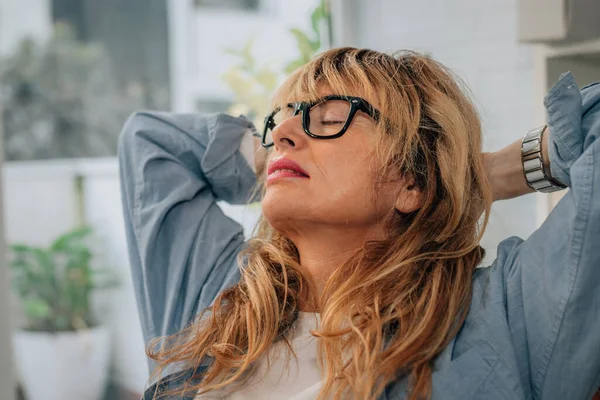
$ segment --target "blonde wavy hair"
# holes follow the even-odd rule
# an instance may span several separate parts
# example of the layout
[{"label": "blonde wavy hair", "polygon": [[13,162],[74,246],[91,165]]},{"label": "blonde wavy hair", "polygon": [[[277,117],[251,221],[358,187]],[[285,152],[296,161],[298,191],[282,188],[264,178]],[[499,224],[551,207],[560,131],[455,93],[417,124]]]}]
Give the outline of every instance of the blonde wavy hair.
[{"label": "blonde wavy hair", "polygon": [[468,312],[472,294],[472,275],[485,254],[479,243],[489,215],[491,192],[481,158],[481,127],[475,108],[456,77],[442,65],[423,55],[405,51],[390,55],[366,49],[340,48],[324,52],[291,76],[278,91],[273,104],[284,104],[292,100],[315,100],[324,86],[338,94],[361,96],[378,105],[382,116],[377,125],[379,139],[375,153],[382,177],[410,176],[423,193],[423,204],[416,212],[396,215],[385,240],[366,242],[364,248],[336,269],[317,299],[311,279],[301,267],[297,250],[291,241],[276,231],[263,219],[259,224],[257,233],[239,259],[242,275],[240,282],[219,295],[212,306],[202,312],[188,329],[149,347],[148,354],[162,369],[176,362],[195,369],[207,358],[212,360],[201,381],[189,383],[177,393],[203,393],[229,385],[242,384],[259,358],[277,341],[282,340],[293,353],[286,334],[297,318],[300,303],[314,304],[322,315],[319,329],[311,332],[318,338],[319,363],[325,375],[318,399],[333,398],[376,399],[389,383],[401,378],[409,378],[411,399],[430,398],[431,392],[432,362],[458,332]]}]

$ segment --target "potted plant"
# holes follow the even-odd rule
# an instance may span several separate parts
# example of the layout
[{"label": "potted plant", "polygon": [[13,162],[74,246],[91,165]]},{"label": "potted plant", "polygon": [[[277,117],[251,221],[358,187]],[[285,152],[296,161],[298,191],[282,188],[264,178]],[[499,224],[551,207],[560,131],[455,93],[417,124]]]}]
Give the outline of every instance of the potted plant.
[{"label": "potted plant", "polygon": [[27,399],[64,400],[68,399],[95,400],[102,398],[108,376],[110,341],[108,329],[96,323],[90,307],[90,295],[94,289],[110,287],[116,285],[116,279],[110,270],[91,268],[92,254],[87,242],[92,231],[88,228],[79,228],[60,236],[47,248],[18,244],[11,246],[11,285],[17,296],[26,321],[23,327],[14,333],[14,343],[18,375]]}]

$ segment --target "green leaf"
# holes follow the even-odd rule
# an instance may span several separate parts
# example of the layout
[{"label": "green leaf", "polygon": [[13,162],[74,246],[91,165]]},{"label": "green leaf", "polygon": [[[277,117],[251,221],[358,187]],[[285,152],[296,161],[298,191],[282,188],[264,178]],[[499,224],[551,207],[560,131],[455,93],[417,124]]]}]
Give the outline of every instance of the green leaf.
[{"label": "green leaf", "polygon": [[39,272],[49,277],[53,277],[55,270],[55,266],[54,262],[50,253],[42,249],[35,249],[34,254],[33,254],[39,268]]},{"label": "green leaf", "polygon": [[66,233],[62,235],[53,242],[50,247],[51,251],[65,251],[76,242],[80,241],[90,236],[93,231],[91,227],[83,227]]},{"label": "green leaf", "polygon": [[296,28],[291,28],[290,32],[295,38],[303,60],[307,62],[311,60],[315,53],[313,49],[313,44],[311,40],[306,33]]},{"label": "green leaf", "polygon": [[256,80],[269,92],[275,91],[277,84],[277,74],[265,66],[258,71],[257,70],[256,76]]},{"label": "green leaf", "polygon": [[254,43],[254,38],[250,38],[242,49],[241,52],[242,57],[244,61],[244,68],[248,70],[253,70],[255,67],[255,59],[252,52]]},{"label": "green leaf", "polygon": [[34,253],[37,248],[23,244],[14,244],[10,246],[10,249],[14,252],[18,254],[30,254]]},{"label": "green leaf", "polygon": [[15,274],[18,271],[25,272],[30,271],[32,268],[32,263],[26,259],[27,258],[20,256],[22,257],[17,257],[13,260],[11,261],[9,265],[11,269],[15,270]]},{"label": "green leaf", "polygon": [[83,260],[87,260],[91,259],[92,255],[91,250],[85,245],[78,244],[71,246],[68,250],[68,255],[72,257],[74,257],[80,260],[80,262],[83,262]]},{"label": "green leaf", "polygon": [[24,299],[22,303],[23,307],[23,310],[29,319],[35,320],[36,319],[44,319],[48,318],[51,314],[51,308],[48,303],[41,299],[33,298]]},{"label": "green leaf", "polygon": [[11,288],[21,299],[25,298],[29,295],[31,288],[30,282],[25,274],[21,274],[17,276],[12,276],[11,281]]},{"label": "green leaf", "polygon": [[322,1],[320,5],[312,12],[311,17],[311,22],[312,28],[315,34],[319,35],[320,33],[320,29],[321,23],[325,18],[326,20],[326,15],[324,7],[324,1]]},{"label": "green leaf", "polygon": [[321,47],[321,43],[320,39],[318,39],[310,42],[313,52],[311,59],[316,54]]},{"label": "green leaf", "polygon": [[235,91],[238,98],[241,94],[246,93],[251,91],[253,86],[253,82],[249,81],[245,74],[238,68],[234,67],[226,73],[222,75],[222,79]]},{"label": "green leaf", "polygon": [[234,56],[240,57],[242,56],[242,52],[238,49],[232,48],[225,48],[224,51],[225,54],[233,55]]}]

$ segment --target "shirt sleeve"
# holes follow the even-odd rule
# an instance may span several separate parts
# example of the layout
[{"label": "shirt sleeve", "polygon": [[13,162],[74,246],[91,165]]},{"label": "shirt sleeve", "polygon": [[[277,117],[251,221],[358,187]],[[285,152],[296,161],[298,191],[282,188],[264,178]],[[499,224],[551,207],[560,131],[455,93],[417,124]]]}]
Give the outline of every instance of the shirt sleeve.
[{"label": "shirt sleeve", "polygon": [[571,74],[566,73],[545,97],[549,133],[549,152],[552,175],[570,189],[551,213],[541,227],[526,240],[506,240],[499,248],[502,259],[505,283],[507,316],[515,344],[517,356],[528,369],[527,373],[534,398],[571,399],[590,399],[600,384],[600,143],[600,84],[595,84],[579,90]]},{"label": "shirt sleeve", "polygon": [[125,224],[133,282],[145,340],[175,333],[188,325],[197,313],[211,304],[220,292],[238,282],[240,274],[236,258],[244,243],[241,226],[224,215],[216,203],[217,199],[239,204],[248,202],[256,181],[254,172],[239,149],[244,137],[251,134],[252,124],[245,118],[220,114],[205,116],[147,112],[137,112],[129,118],[120,136],[119,155],[122,197]]}]

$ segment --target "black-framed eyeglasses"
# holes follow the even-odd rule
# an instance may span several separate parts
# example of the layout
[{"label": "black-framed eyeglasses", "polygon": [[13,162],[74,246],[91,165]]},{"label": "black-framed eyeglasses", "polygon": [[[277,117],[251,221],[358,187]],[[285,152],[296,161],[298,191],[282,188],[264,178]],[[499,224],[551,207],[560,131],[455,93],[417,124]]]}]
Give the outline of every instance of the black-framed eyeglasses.
[{"label": "black-framed eyeglasses", "polygon": [[302,111],[302,125],[305,133],[309,136],[316,139],[333,139],[341,137],[348,129],[354,117],[358,111],[362,111],[376,121],[380,119],[380,113],[364,99],[352,96],[330,95],[313,102],[299,102],[291,103],[283,108],[278,108],[265,118],[265,124],[262,137],[262,145],[267,148],[273,146],[274,142],[272,133],[276,126],[284,121],[297,115]]}]

